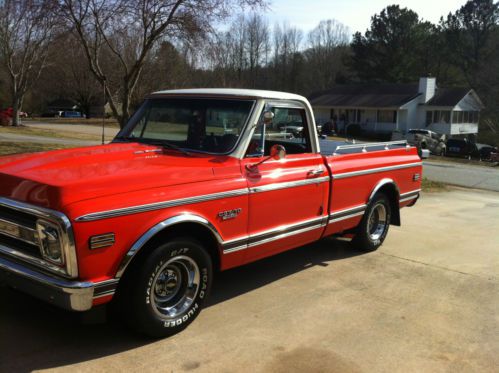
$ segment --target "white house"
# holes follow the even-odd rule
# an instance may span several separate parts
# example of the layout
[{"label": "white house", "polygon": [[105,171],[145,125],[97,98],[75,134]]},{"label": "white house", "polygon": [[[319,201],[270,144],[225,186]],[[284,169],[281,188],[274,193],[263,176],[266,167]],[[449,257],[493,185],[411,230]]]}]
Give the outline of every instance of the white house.
[{"label": "white house", "polygon": [[322,124],[331,121],[336,125],[336,129],[341,131],[351,124],[357,124],[366,132],[374,134],[388,134],[394,131],[399,131],[405,134],[409,129],[423,128],[451,136],[477,134],[478,128],[479,115],[483,105],[476,93],[471,88],[438,88],[434,77],[420,78],[419,84],[370,84],[338,85],[329,90],[312,94],[309,99],[314,111],[316,122]]}]

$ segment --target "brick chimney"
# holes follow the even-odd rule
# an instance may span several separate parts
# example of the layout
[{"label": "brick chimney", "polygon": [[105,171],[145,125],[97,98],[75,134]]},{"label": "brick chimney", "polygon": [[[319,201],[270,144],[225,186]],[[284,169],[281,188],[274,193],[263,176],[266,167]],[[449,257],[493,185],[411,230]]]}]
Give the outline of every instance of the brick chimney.
[{"label": "brick chimney", "polygon": [[419,90],[418,92],[422,94],[422,103],[426,103],[427,102],[435,95],[436,85],[436,78],[432,77],[421,77],[419,80]]}]

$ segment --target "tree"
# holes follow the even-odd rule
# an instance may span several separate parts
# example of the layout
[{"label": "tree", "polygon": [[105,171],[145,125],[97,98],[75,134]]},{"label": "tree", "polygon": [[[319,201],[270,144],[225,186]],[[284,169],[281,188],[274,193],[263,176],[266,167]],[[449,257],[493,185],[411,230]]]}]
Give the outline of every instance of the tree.
[{"label": "tree", "polygon": [[351,45],[353,54],[352,59],[352,66],[361,80],[372,81],[380,81],[397,83],[402,82],[412,82],[421,76],[432,72],[422,70],[421,66],[424,66],[420,58],[422,52],[426,47],[425,40],[431,32],[433,25],[428,22],[422,22],[414,11],[405,8],[401,8],[396,4],[383,9],[380,13],[373,16],[371,20],[371,27],[363,35],[359,32],[355,33]]},{"label": "tree", "polygon": [[333,19],[321,21],[318,26],[311,31],[308,35],[308,48],[304,53],[310,72],[307,80],[309,81],[309,90],[316,91],[329,88],[336,83],[337,78],[345,69],[343,62],[349,50],[348,46],[350,35],[348,27]]},{"label": "tree", "polygon": [[475,88],[479,85],[480,75],[484,68],[488,67],[497,53],[497,47],[499,47],[499,42],[497,35],[499,28],[499,3],[495,3],[491,0],[470,0],[456,12],[448,15],[446,20],[441,19],[441,24],[446,36],[446,40],[449,46],[448,51],[453,55],[455,64],[459,66],[469,85]]},{"label": "tree", "polygon": [[19,112],[22,107],[25,95],[39,77],[46,65],[49,47],[53,38],[55,21],[54,12],[56,4],[49,0],[5,0],[0,6],[0,59],[7,72],[10,88],[13,116],[12,125],[17,126],[19,122]]},{"label": "tree", "polygon": [[160,41],[166,39],[183,39],[195,36],[202,36],[211,29],[211,23],[225,18],[234,6],[263,6],[263,0],[178,0],[166,2],[162,0],[140,0],[136,1],[124,0],[62,0],[62,8],[70,25],[78,37],[86,55],[90,70],[99,82],[103,85],[110,108],[122,128],[130,117],[131,101],[147,60]]},{"label": "tree", "polygon": [[469,0],[465,5],[445,19],[441,19],[441,23],[449,53],[451,63],[458,68],[464,78],[465,83],[475,89],[486,106],[481,115],[481,124],[486,124],[486,127],[494,128],[494,123],[499,123],[499,2],[495,3],[491,0]]}]

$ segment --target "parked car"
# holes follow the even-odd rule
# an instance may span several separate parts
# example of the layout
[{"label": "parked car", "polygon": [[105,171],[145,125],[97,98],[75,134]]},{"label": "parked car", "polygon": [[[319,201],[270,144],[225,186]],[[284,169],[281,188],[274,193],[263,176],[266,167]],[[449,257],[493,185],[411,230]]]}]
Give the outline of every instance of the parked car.
[{"label": "parked car", "polygon": [[477,143],[476,145],[478,153],[478,158],[483,161],[492,161],[491,157],[492,153],[497,153],[497,147],[492,146],[487,144],[483,144]]},{"label": "parked car", "polygon": [[60,116],[66,118],[80,118],[82,117],[82,113],[77,111],[65,111],[61,112]]},{"label": "parked car", "polygon": [[[382,245],[391,225],[401,225],[400,208],[415,205],[421,190],[422,162],[415,147],[406,147],[406,141],[379,143],[339,143],[318,138],[309,103],[304,97],[287,93],[252,90],[197,89],[165,91],[150,95],[110,144],[4,157],[0,163],[0,275],[9,285],[55,305],[74,311],[84,311],[113,301],[114,308],[133,329],[150,336],[161,337],[179,333],[196,318],[206,302],[215,271],[229,269],[334,235],[352,238],[351,244],[358,250],[373,251]],[[274,109],[299,111],[307,129],[302,138],[286,138],[272,122]],[[217,118],[224,118],[234,124],[232,134],[214,130]],[[281,136],[268,136],[267,131]]]},{"label": "parked car", "polygon": [[467,139],[448,139],[446,143],[447,147],[446,155],[450,156],[463,157],[468,159],[477,158],[479,157],[478,149],[476,145]]},{"label": "parked car", "polygon": [[441,155],[441,156],[445,155],[446,151],[445,136],[429,130],[423,129],[410,129],[406,136],[408,143],[422,149],[428,149],[432,154]]}]

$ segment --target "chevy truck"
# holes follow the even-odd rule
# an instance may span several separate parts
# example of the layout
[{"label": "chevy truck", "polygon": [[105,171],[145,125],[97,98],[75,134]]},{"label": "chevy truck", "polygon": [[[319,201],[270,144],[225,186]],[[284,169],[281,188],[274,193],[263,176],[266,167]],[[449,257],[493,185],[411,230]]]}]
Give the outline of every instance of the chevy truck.
[{"label": "chevy truck", "polygon": [[[126,323],[139,332],[155,337],[169,336],[181,331],[197,317],[207,299],[215,272],[239,266],[331,236],[346,236],[357,250],[374,251],[382,244],[391,225],[401,225],[400,208],[416,204],[421,188],[422,160],[416,148],[403,141],[356,144],[319,139],[311,107],[306,99],[298,95],[279,92],[236,89],[192,89],[161,91],[150,95],[112,142],[104,145],[0,157],[0,276],[7,285],[68,310],[85,311],[110,302]],[[291,119],[303,128],[299,137],[290,136],[277,125]]]}]

